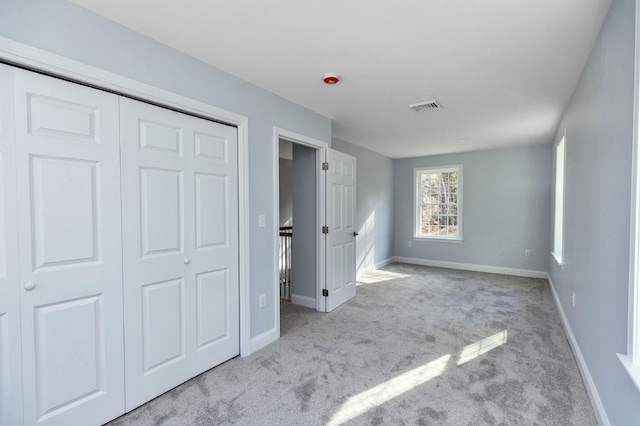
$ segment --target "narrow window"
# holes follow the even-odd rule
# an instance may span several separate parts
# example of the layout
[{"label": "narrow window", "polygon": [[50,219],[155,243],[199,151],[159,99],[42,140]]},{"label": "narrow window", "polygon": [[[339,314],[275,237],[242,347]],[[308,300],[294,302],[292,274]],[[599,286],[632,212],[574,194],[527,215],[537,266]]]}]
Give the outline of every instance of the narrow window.
[{"label": "narrow window", "polygon": [[414,223],[414,238],[427,238],[457,240],[462,240],[462,165],[414,169],[415,204]]},{"label": "narrow window", "polygon": [[553,255],[559,264],[562,264],[563,258],[563,232],[564,210],[564,179],[565,157],[565,136],[563,136],[556,147],[555,190],[554,232],[553,247]]},{"label": "narrow window", "polygon": [[[634,129],[632,174],[632,186],[630,233],[629,288],[628,301],[629,299],[627,337],[627,349],[626,354],[617,354],[622,363],[636,387],[640,390],[640,130],[640,113],[640,91],[636,84],[635,100]],[[636,42],[636,64],[640,58],[640,44]]]}]

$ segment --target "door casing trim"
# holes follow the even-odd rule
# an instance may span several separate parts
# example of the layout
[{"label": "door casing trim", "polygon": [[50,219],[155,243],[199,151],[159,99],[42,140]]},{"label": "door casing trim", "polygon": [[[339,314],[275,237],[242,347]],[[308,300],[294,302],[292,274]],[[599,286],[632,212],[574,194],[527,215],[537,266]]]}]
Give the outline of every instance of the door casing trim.
[{"label": "door casing trim", "polygon": [[[321,228],[326,223],[325,212],[325,181],[322,169],[322,164],[326,159],[326,149],[329,148],[329,143],[279,127],[274,127],[274,156],[273,160],[274,174],[274,192],[273,196],[274,204],[274,210],[272,215],[274,222],[274,253],[278,253],[279,233],[279,140],[284,140],[311,148],[316,150],[316,216],[317,220],[316,235],[316,311],[325,312],[325,301],[321,291],[325,286],[325,239],[322,235]],[[275,274],[273,279],[275,295],[279,295],[279,274],[276,256]],[[276,303],[276,311],[274,312],[276,320],[276,328],[279,338],[280,324],[280,305]]]}]

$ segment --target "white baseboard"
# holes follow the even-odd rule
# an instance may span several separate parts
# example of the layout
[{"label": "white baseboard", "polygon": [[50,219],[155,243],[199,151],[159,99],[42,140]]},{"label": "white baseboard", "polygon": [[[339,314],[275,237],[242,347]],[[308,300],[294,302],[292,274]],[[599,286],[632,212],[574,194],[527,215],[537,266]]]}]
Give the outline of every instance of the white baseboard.
[{"label": "white baseboard", "polygon": [[316,299],[311,297],[303,296],[295,294],[291,294],[291,303],[305,307],[310,308],[315,310],[316,308]]},{"label": "white baseboard", "polygon": [[394,258],[393,257],[389,257],[391,258],[388,258],[376,263],[375,265],[375,269],[379,269],[384,267],[394,262]]},{"label": "white baseboard", "polygon": [[604,426],[609,426],[611,425],[588,367],[572,330],[550,276],[547,273],[547,278],[550,284],[555,304],[559,313],[562,325],[569,342],[578,366],[583,378],[584,383],[596,416],[599,425]]},{"label": "white baseboard", "polygon": [[502,267],[451,262],[424,259],[401,257],[392,257],[393,262],[412,264],[419,265],[455,269],[482,272],[499,274],[533,278],[548,279],[548,273],[544,271],[540,271],[519,269]]},{"label": "white baseboard", "polygon": [[247,356],[252,354],[259,350],[276,341],[279,337],[279,330],[274,328],[267,331],[256,337],[251,339],[250,344],[249,353],[242,356]]},{"label": "white baseboard", "polygon": [[391,257],[378,262],[373,265],[369,265],[363,268],[358,268],[357,270],[357,274],[356,278],[359,278],[367,274],[384,267],[388,265],[393,262],[393,257]]}]

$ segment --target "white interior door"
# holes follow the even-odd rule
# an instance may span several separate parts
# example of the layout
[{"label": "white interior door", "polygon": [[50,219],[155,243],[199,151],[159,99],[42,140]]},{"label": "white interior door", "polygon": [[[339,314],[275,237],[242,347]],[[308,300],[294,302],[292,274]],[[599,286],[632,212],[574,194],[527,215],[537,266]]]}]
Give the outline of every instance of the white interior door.
[{"label": "white interior door", "polygon": [[13,95],[12,70],[8,66],[0,65],[0,425],[13,425],[22,424],[22,388],[22,381],[20,352],[20,313],[18,275],[17,219],[15,205],[16,192],[14,140]]},{"label": "white interior door", "polygon": [[237,132],[234,128],[128,99],[121,98],[122,184],[123,210],[127,411],[239,353],[238,216],[237,163]]},{"label": "white interior door", "polygon": [[120,211],[120,183],[117,96],[60,80],[16,69],[14,73],[14,87],[18,229],[20,234],[19,259],[19,278],[21,305],[24,418],[25,424],[101,424],[121,414],[124,409],[124,393],[121,224]]},{"label": "white interior door", "polygon": [[352,156],[327,148],[327,162],[329,166],[326,176],[326,217],[328,229],[326,236],[326,291],[326,312],[331,311],[356,295],[356,276],[355,253],[356,234],[355,228],[356,158]]}]

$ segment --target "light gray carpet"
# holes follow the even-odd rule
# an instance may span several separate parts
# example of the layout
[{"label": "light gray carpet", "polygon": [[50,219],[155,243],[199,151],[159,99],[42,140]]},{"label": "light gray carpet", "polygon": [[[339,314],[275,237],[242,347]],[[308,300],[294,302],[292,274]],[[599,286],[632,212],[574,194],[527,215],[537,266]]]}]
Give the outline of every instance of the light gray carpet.
[{"label": "light gray carpet", "polygon": [[282,305],[280,340],[247,358],[236,358],[187,382],[115,421],[111,425],[413,425],[597,425],[584,385],[558,317],[547,280],[543,280],[397,264],[393,264],[364,278],[359,286],[357,297],[328,315],[287,303]]}]

